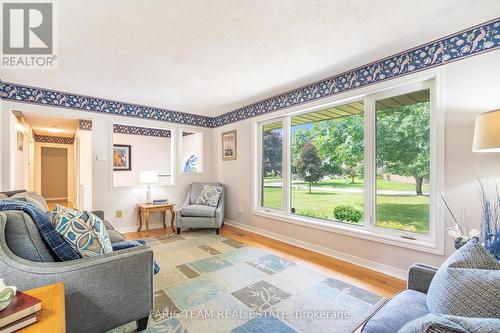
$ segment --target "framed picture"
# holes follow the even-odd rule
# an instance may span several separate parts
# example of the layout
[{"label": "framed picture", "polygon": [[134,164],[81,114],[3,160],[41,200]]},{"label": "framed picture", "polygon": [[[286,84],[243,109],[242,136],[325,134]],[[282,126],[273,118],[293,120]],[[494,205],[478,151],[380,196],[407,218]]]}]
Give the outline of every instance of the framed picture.
[{"label": "framed picture", "polygon": [[23,151],[24,141],[24,135],[21,131],[17,131],[17,149],[21,151]]},{"label": "framed picture", "polygon": [[223,161],[230,160],[236,160],[237,156],[237,134],[236,130],[232,130],[234,131],[230,131],[222,133],[222,159]]},{"label": "framed picture", "polygon": [[131,145],[113,144],[113,171],[131,171]]}]

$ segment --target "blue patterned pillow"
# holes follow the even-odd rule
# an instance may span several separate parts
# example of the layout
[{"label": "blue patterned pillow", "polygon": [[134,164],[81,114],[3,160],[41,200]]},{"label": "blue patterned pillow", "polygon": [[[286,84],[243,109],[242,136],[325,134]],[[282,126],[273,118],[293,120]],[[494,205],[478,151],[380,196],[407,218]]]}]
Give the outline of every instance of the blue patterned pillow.
[{"label": "blue patterned pillow", "polygon": [[204,185],[203,189],[196,201],[195,204],[200,205],[204,205],[213,207],[217,207],[219,200],[223,190],[223,186],[211,185]]},{"label": "blue patterned pillow", "polygon": [[53,215],[53,223],[56,230],[70,245],[74,249],[83,257],[90,257],[111,252],[113,249],[107,231],[103,222],[100,218],[90,212],[74,210],[58,205],[56,205]]},{"label": "blue patterned pillow", "polygon": [[500,263],[489,253],[483,248],[477,239],[474,238],[449,257],[442,265],[432,280],[427,294],[426,303],[431,313],[436,313],[467,317],[486,318],[500,318]]}]

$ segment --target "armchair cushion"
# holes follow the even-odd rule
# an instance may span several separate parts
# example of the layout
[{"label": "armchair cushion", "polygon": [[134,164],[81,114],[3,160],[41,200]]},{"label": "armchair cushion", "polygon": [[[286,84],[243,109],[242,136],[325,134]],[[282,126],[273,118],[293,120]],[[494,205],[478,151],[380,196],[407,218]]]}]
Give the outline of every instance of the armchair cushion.
[{"label": "armchair cushion", "polygon": [[190,189],[188,194],[189,198],[190,199],[189,204],[194,204],[200,195],[205,185],[210,185],[221,186],[222,184],[218,182],[203,182],[205,183],[199,182],[194,182],[190,185]]},{"label": "armchair cushion", "polygon": [[197,205],[205,205],[213,207],[217,207],[223,188],[222,186],[209,185],[205,185],[202,191],[197,199],[195,203]]},{"label": "armchair cushion", "polygon": [[186,206],[181,209],[181,214],[182,216],[193,217],[214,217],[215,215],[216,208],[214,207],[203,205],[193,204],[195,205],[190,205]]}]

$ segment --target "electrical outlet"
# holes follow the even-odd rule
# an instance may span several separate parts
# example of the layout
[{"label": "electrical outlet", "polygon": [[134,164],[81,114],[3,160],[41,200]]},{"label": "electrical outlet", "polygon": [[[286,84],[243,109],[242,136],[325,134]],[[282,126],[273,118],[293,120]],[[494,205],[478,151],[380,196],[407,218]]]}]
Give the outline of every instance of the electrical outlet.
[{"label": "electrical outlet", "polygon": [[243,214],[243,208],[244,207],[240,206],[238,212],[239,214]]},{"label": "electrical outlet", "polygon": [[117,210],[116,213],[116,217],[118,217],[118,218],[122,217],[122,210]]}]

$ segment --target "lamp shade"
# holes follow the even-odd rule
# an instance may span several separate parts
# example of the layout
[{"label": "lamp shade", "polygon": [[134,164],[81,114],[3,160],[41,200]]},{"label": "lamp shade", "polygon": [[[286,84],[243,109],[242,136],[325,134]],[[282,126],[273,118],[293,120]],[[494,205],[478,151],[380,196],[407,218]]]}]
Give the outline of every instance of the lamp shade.
[{"label": "lamp shade", "polygon": [[475,152],[500,152],[500,110],[494,110],[496,111],[487,112],[480,115],[476,117],[474,135],[473,146],[472,150]]},{"label": "lamp shade", "polygon": [[139,178],[139,182],[145,184],[153,184],[158,183],[159,180],[158,175],[158,171],[140,171]]}]

